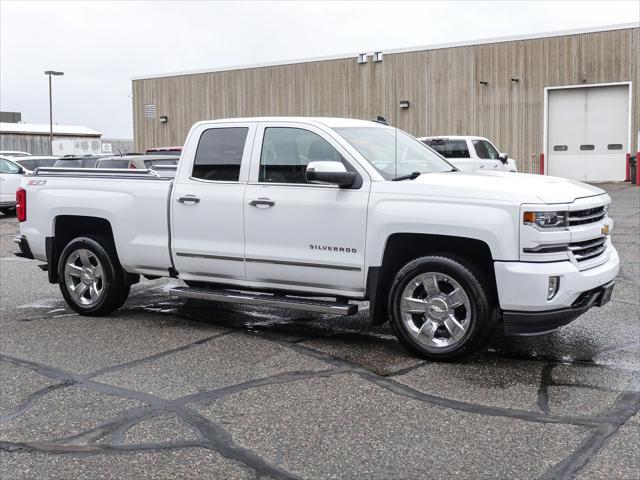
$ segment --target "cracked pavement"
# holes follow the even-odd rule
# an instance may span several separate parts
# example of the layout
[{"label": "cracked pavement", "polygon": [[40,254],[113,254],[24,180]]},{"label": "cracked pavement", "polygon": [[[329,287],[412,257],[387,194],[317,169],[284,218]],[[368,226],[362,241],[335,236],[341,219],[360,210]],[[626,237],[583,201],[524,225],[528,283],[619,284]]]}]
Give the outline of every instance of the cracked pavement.
[{"label": "cracked pavement", "polygon": [[3,480],[39,478],[288,478],[638,479],[640,468],[640,189],[621,183],[603,185],[612,197],[613,239],[623,262],[611,302],[552,334],[536,337],[507,338],[497,335],[482,352],[460,363],[429,363],[412,356],[399,345],[387,326],[369,328],[365,312],[350,318],[263,308],[181,301],[167,295],[173,280],[141,281],[121,310],[105,318],[80,317],[66,307],[56,285],[50,285],[37,263],[12,257],[12,239],[18,228],[15,217],[0,217],[0,475]]}]

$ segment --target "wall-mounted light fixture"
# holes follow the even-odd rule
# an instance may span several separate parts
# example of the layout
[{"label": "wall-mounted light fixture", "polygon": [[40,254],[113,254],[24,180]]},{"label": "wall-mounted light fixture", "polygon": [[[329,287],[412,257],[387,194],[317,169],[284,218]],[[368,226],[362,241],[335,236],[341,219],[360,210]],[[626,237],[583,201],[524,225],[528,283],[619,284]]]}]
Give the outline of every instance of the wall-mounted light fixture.
[{"label": "wall-mounted light fixture", "polygon": [[161,124],[162,123],[167,123],[168,121],[168,117],[166,116],[160,116],[159,120]]},{"label": "wall-mounted light fixture", "polygon": [[479,83],[482,85],[488,85],[488,82],[486,81],[480,81]]},{"label": "wall-mounted light fixture", "polygon": [[399,103],[399,108],[403,109],[408,108],[409,108],[410,104],[411,103],[407,100],[401,100]]},{"label": "wall-mounted light fixture", "polygon": [[511,78],[511,82],[518,82],[520,81],[519,78]]},{"label": "wall-mounted light fixture", "polygon": [[358,64],[362,64],[367,63],[367,54],[365,53],[360,53],[359,55],[358,53],[357,62]]},{"label": "wall-mounted light fixture", "polygon": [[381,62],[383,59],[383,53],[381,52],[375,52],[373,55],[373,61],[376,62]]}]

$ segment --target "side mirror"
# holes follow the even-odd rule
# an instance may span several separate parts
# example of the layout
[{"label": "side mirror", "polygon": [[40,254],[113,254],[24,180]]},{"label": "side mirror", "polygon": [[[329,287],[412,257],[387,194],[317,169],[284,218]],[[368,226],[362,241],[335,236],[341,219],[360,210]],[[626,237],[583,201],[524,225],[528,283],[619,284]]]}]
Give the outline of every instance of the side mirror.
[{"label": "side mirror", "polygon": [[355,181],[357,176],[355,172],[348,172],[345,167],[341,162],[333,161],[313,161],[308,164],[305,173],[306,179],[309,183],[322,184],[328,184],[337,185],[341,187],[350,187]]},{"label": "side mirror", "polygon": [[508,154],[504,153],[499,153],[498,158],[503,164],[507,164],[508,160]]}]

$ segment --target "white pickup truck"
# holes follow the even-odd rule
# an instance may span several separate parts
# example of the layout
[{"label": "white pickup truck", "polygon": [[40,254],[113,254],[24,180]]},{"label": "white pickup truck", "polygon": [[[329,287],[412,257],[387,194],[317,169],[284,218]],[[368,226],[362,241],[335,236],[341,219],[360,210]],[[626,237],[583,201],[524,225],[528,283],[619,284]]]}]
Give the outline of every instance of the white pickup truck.
[{"label": "white pickup truck", "polygon": [[57,282],[69,306],[82,315],[105,315],[122,306],[138,276],[180,278],[186,285],[173,288],[173,293],[182,297],[342,314],[356,313],[354,301],[369,300],[371,323],[389,322],[398,338],[410,350],[428,359],[454,359],[477,351],[498,327],[510,335],[544,334],[566,324],[593,306],[601,306],[609,300],[620,261],[609,237],[613,222],[606,214],[611,197],[597,187],[558,178],[501,172],[481,173],[461,172],[428,147],[400,130],[372,121],[326,118],[250,118],[199,122],[191,128],[174,178],[149,170],[116,171],[42,168],[24,177],[17,195],[20,235],[16,238],[21,256],[46,262],[50,282]]},{"label": "white pickup truck", "polygon": [[483,137],[473,136],[437,136],[435,137],[422,137],[418,139],[436,151],[459,169],[463,171],[502,171],[517,172],[517,168],[516,161],[504,153],[500,153],[492,142]]}]

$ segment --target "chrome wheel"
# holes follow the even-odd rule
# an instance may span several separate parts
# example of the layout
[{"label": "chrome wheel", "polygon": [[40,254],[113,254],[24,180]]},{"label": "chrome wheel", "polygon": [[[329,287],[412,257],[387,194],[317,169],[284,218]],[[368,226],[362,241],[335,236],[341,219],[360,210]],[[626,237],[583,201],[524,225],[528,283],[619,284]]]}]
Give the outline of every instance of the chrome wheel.
[{"label": "chrome wheel", "polygon": [[72,252],[67,259],[64,270],[65,283],[71,297],[78,305],[89,306],[96,304],[101,298],[104,292],[104,274],[102,265],[96,256],[90,250],[84,249],[79,249]]},{"label": "chrome wheel", "polygon": [[400,309],[401,317],[408,333],[413,336],[416,341],[428,349],[435,350],[451,347],[461,342],[469,330],[471,323],[471,303],[467,294],[460,284],[450,276],[439,272],[428,272],[414,277],[407,285],[402,293]]}]

